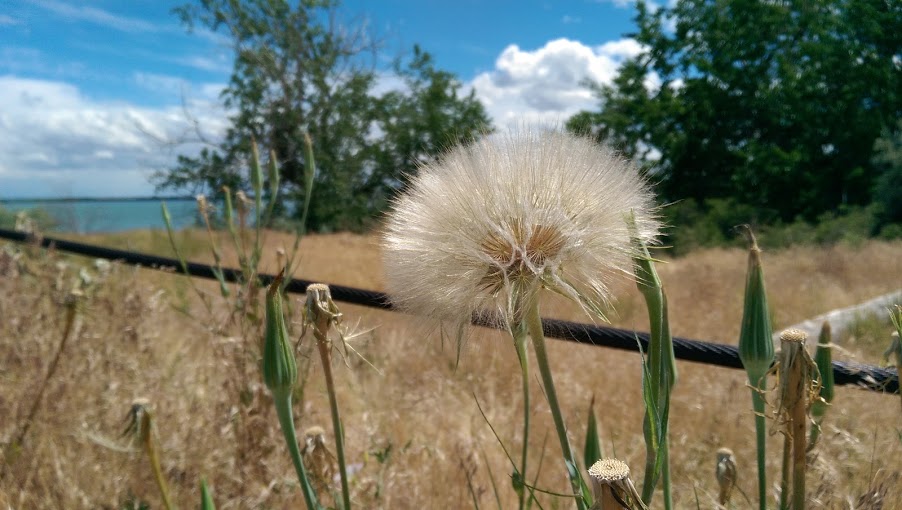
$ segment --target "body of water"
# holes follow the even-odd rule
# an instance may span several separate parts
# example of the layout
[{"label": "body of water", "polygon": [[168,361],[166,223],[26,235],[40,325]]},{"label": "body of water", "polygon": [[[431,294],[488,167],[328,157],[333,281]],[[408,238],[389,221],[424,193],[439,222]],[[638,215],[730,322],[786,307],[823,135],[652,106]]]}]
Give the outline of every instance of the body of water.
[{"label": "body of water", "polygon": [[[113,232],[152,228],[165,229],[165,224],[162,217],[160,200],[121,200],[25,201],[0,201],[0,207],[8,211],[15,212],[37,208],[47,211],[57,222],[56,231],[85,233],[102,232]],[[165,203],[170,213],[173,227],[177,229],[194,226],[197,216],[196,200],[192,199],[166,199]]]}]

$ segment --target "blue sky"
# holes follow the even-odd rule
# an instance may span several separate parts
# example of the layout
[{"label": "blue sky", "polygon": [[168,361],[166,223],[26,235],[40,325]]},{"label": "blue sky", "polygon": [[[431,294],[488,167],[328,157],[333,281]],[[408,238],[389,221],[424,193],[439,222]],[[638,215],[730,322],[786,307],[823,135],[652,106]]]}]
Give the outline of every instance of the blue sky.
[{"label": "blue sky", "polygon": [[[63,196],[132,196],[153,194],[148,176],[171,165],[178,153],[193,154],[202,146],[196,143],[173,145],[171,141],[196,138],[189,117],[197,120],[205,137],[215,142],[227,125],[226,114],[217,99],[231,72],[232,54],[226,37],[200,28],[189,34],[169,10],[185,2],[100,0],[0,0],[0,198]],[[393,58],[409,53],[415,42],[435,56],[438,67],[454,72],[468,88],[474,88],[498,127],[560,122],[577,111],[595,104],[590,92],[579,84],[586,78],[607,82],[615,75],[618,64],[642,49],[623,35],[633,30],[631,0],[512,1],[440,0],[345,0],[340,11],[345,21],[366,19],[373,32],[385,42],[377,63],[386,88],[393,85],[388,66]]]}]

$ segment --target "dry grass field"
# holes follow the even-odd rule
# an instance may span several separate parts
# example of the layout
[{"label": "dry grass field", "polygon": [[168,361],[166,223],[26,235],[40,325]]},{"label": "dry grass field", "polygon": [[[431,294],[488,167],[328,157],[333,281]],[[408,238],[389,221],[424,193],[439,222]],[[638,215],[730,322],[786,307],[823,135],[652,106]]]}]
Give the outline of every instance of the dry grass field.
[{"label": "dry grass field", "polygon": [[[253,365],[255,353],[228,322],[224,306],[207,313],[182,277],[116,265],[85,305],[80,333],[69,341],[19,452],[10,452],[0,485],[0,509],[61,508],[162,508],[145,456],[121,438],[129,408],[136,398],[148,398],[154,411],[164,470],[179,508],[197,507],[201,476],[210,482],[218,508],[301,508],[303,503],[267,392],[259,378],[240,388],[241,399],[232,399],[236,359]],[[519,451],[521,404],[517,359],[510,339],[495,331],[473,328],[456,368],[456,350],[419,318],[340,304],[347,325],[370,331],[355,339],[355,346],[380,372],[355,357],[336,371],[356,508],[474,508],[468,478],[480,508],[498,508],[492,483],[497,484],[503,509],[515,505],[510,481],[511,466],[478,409],[474,394],[508,450]],[[27,249],[15,260],[1,252],[19,248],[0,244],[0,443],[9,443],[20,431],[62,335],[65,313],[64,298],[80,266],[92,261]],[[744,372],[680,362],[671,412],[671,450],[676,508],[716,508],[715,451],[724,445],[736,453],[741,491],[755,498],[754,424]],[[842,387],[827,415],[821,440],[812,457],[808,481],[810,508],[882,508],[859,498],[875,491],[883,494],[883,509],[902,508],[902,425],[899,397]],[[870,242],[858,247],[802,247],[764,254],[764,266],[775,328],[898,289],[902,280],[902,243]],[[551,341],[550,357],[573,445],[581,451],[590,400],[594,397],[605,454],[625,459],[639,482],[644,463],[640,361],[638,354]],[[735,344],[738,339],[747,253],[733,249],[701,251],[658,265],[669,298],[672,330],[678,336]],[[335,233],[304,238],[299,277],[372,289],[383,288],[378,238]],[[536,475],[544,442],[548,439],[537,486],[563,492],[568,484],[540,383],[534,381],[530,480]],[[301,402],[295,404],[299,432],[316,424],[327,430],[327,445],[332,443],[328,404],[317,360],[312,362]],[[859,330],[875,333],[843,338],[835,358],[878,364],[891,328],[879,325]],[[646,330],[645,307],[633,283],[619,283],[610,319],[616,326]],[[129,234],[86,237],[86,241],[169,255],[164,232],[134,232]],[[210,261],[200,232],[179,234],[191,260]],[[544,316],[586,321],[562,300],[545,301]],[[782,437],[769,437],[769,483],[779,478]],[[272,269],[277,247],[291,248],[288,235],[269,233],[265,264]],[[541,496],[543,508],[570,508],[568,501]],[[198,287],[216,296],[217,286],[203,281]],[[739,495],[734,508],[753,508]],[[235,264],[234,253],[224,253],[224,264]]]}]

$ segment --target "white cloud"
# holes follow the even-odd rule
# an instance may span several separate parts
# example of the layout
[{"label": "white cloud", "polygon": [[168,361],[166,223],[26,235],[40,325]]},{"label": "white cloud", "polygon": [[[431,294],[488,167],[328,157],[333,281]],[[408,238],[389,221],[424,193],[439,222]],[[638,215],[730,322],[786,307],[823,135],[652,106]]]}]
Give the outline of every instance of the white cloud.
[{"label": "white cloud", "polygon": [[162,27],[141,19],[117,15],[98,8],[87,6],[76,6],[53,0],[32,0],[31,3],[70,21],[85,21],[129,33],[142,32],[158,32]]},{"label": "white cloud", "polygon": [[513,127],[525,123],[539,123],[550,124],[561,123],[579,110],[594,107],[597,101],[590,90],[583,84],[587,80],[608,84],[616,75],[619,65],[627,58],[634,56],[642,51],[642,46],[630,38],[612,41],[593,48],[577,41],[566,39],[556,39],[535,50],[523,50],[516,45],[509,45],[497,59],[493,70],[477,75],[470,83],[498,127]]},{"label": "white cloud", "polygon": [[576,24],[581,23],[582,20],[581,17],[566,15],[564,15],[560,21],[564,24]]},{"label": "white cloud", "polygon": [[[172,105],[159,108],[143,108],[126,103],[96,101],[85,96],[74,86],[65,82],[29,79],[12,76],[0,77],[0,141],[0,196],[45,196],[63,193],[82,196],[147,195],[153,191],[146,178],[152,171],[164,168],[173,163],[176,153],[196,153],[200,146],[191,144],[176,147],[174,151],[161,146],[157,140],[183,139],[193,132],[177,98]],[[215,104],[202,100],[193,100],[186,105],[211,137],[221,136],[227,124],[226,116]],[[166,77],[145,74],[147,80],[159,79],[165,82]]]},{"label": "white cloud", "polygon": [[636,4],[636,0],[595,0],[599,3],[608,3],[612,4],[616,7],[621,8],[629,8]]},{"label": "white cloud", "polygon": [[11,16],[4,14],[0,14],[0,26],[13,26],[21,24],[21,20],[15,18]]}]

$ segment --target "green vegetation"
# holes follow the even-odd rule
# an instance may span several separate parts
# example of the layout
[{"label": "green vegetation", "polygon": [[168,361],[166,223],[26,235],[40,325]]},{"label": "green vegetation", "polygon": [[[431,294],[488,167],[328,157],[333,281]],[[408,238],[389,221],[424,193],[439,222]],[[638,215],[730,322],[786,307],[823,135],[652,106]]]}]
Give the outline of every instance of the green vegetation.
[{"label": "green vegetation", "polygon": [[[39,208],[34,208],[24,211],[24,217],[27,217],[38,230],[42,231],[51,230],[57,225],[58,221],[46,210]],[[9,229],[14,229],[23,216],[23,212],[12,212],[0,206],[0,228]]]},{"label": "green vegetation", "polygon": [[[749,223],[785,226],[784,235],[815,241],[831,240],[832,232],[819,232],[821,223],[831,224],[826,230],[846,231],[836,221],[852,222],[856,234],[898,236],[902,230],[896,222],[902,220],[899,153],[902,109],[902,76],[899,72],[899,49],[902,45],[902,12],[898,3],[867,0],[833,0],[826,2],[761,2],[757,0],[682,0],[671,6],[654,9],[644,2],[638,2],[636,40],[649,49],[624,63],[612,85],[593,85],[601,110],[580,112],[567,123],[570,130],[588,133],[643,161],[664,202],[681,202],[676,211],[667,214],[684,216],[676,225],[691,224],[688,244],[719,244],[725,234],[723,224]],[[768,233],[762,229],[762,244],[768,244]]]},{"label": "green vegetation", "polygon": [[250,191],[250,184],[241,170],[250,158],[251,140],[255,139],[265,155],[272,151],[282,166],[276,210],[277,215],[285,215],[288,201],[298,216],[308,206],[304,201],[305,181],[312,171],[305,162],[301,141],[306,132],[313,140],[318,168],[315,178],[318,194],[309,207],[308,225],[315,230],[360,230],[369,226],[420,162],[429,161],[452,144],[469,141],[491,130],[490,120],[473,92],[462,94],[462,83],[451,74],[437,68],[430,54],[414,46],[410,62],[395,61],[395,75],[402,79],[405,89],[376,94],[378,76],[366,56],[380,50],[363,23],[342,24],[337,9],[340,2],[304,0],[296,4],[281,0],[255,0],[247,2],[208,0],[174,9],[188,29],[198,26],[226,35],[235,49],[234,71],[222,98],[226,107],[235,112],[224,140],[213,149],[205,149],[196,157],[180,156],[176,166],[155,175],[157,189],[188,189],[221,197],[223,187]]}]

